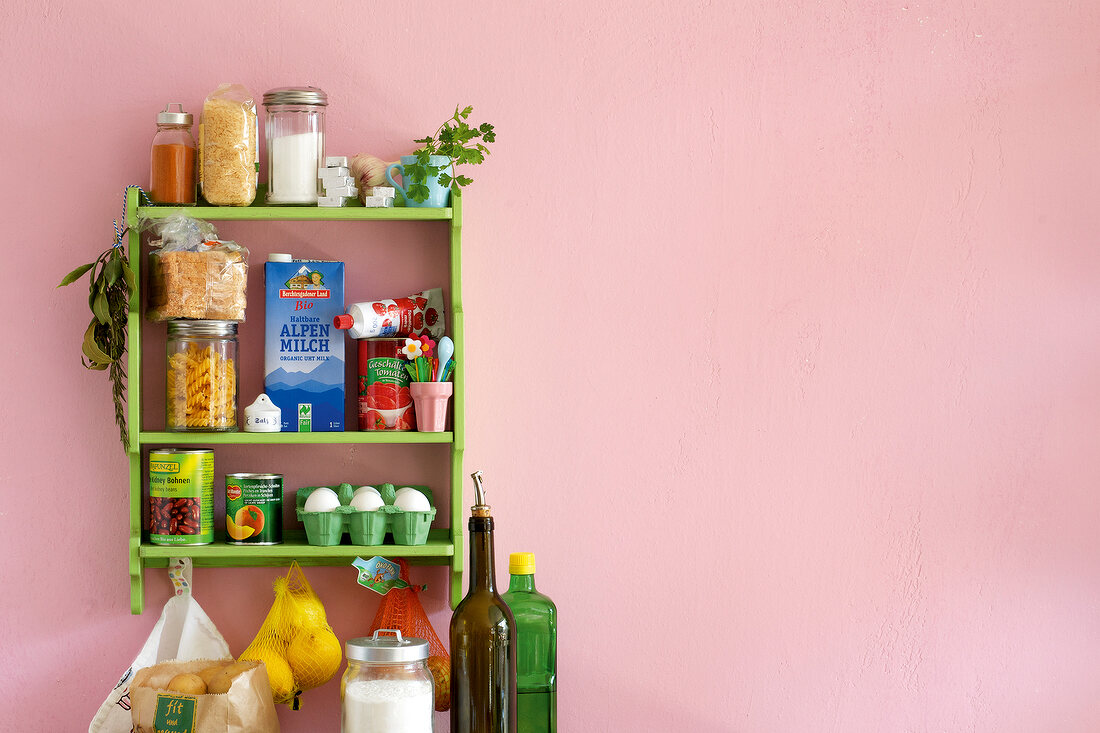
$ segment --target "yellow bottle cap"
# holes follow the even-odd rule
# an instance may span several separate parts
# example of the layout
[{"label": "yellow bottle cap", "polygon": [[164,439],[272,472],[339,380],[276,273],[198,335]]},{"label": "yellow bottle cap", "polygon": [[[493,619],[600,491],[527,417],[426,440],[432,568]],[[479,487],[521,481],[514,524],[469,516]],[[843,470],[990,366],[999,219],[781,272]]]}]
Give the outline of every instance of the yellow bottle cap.
[{"label": "yellow bottle cap", "polygon": [[509,560],[509,573],[515,575],[530,575],[535,573],[535,553],[525,552],[510,553]]}]

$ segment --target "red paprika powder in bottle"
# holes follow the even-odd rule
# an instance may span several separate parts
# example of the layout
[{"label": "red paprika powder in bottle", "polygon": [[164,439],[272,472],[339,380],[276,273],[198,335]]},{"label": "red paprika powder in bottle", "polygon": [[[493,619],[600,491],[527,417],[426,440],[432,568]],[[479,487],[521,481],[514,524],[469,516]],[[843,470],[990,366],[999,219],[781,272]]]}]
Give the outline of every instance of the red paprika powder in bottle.
[{"label": "red paprika powder in bottle", "polygon": [[[196,204],[196,144],[192,135],[193,115],[183,112],[181,103],[167,104],[164,111],[157,114],[157,130],[151,146],[151,157],[149,198],[155,203],[172,204]],[[172,111],[171,106],[176,106],[178,110]]]}]

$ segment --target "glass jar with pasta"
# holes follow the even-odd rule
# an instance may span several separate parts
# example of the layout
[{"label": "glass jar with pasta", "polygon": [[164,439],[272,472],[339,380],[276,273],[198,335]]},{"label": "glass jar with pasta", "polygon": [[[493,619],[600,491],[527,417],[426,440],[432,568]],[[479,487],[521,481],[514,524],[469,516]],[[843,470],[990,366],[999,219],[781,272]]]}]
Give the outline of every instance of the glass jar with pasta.
[{"label": "glass jar with pasta", "polygon": [[170,431],[236,431],[238,427],[237,413],[238,391],[238,354],[237,323],[233,321],[215,320],[169,320],[168,325],[166,375],[166,429]]}]

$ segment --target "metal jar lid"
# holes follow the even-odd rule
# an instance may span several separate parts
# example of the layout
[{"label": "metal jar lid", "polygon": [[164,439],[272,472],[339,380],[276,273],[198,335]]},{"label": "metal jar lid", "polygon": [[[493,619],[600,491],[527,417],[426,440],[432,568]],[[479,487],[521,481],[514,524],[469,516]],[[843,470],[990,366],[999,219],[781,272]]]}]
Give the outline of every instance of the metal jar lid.
[{"label": "metal jar lid", "polygon": [[[379,629],[370,637],[363,637],[347,640],[345,648],[348,661],[376,663],[407,663],[425,660],[429,655],[429,645],[427,641],[419,638],[403,638],[400,630],[386,629]],[[397,635],[380,637],[379,634],[391,634]]]},{"label": "metal jar lid", "polygon": [[[164,110],[158,113],[156,119],[157,124],[165,124],[184,125],[191,126],[193,123],[193,114],[183,112],[181,103],[169,103]],[[171,111],[173,105],[177,107],[178,111]]]},{"label": "metal jar lid", "polygon": [[318,88],[307,86],[305,87],[285,87],[273,89],[266,92],[263,97],[264,106],[273,105],[300,105],[327,106],[327,94]]},{"label": "metal jar lid", "polygon": [[159,448],[150,450],[150,457],[162,455],[180,455],[203,454],[213,454],[213,450],[197,448],[193,449],[187,448]]},{"label": "metal jar lid", "polygon": [[169,337],[227,338],[236,338],[238,327],[237,321],[200,319],[195,320],[179,319],[168,320],[167,332]]}]

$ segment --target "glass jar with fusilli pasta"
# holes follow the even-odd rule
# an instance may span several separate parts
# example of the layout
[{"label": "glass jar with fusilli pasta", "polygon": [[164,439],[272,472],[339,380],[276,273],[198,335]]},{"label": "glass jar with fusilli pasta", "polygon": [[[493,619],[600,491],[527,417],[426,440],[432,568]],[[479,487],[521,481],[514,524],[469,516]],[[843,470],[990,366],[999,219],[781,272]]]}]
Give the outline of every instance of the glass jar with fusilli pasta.
[{"label": "glass jar with fusilli pasta", "polygon": [[168,320],[166,384],[166,429],[170,431],[236,431],[238,427],[237,412],[238,390],[238,352],[237,325],[235,321],[213,320],[181,320]]}]

